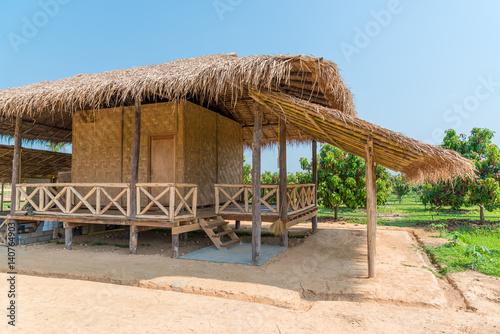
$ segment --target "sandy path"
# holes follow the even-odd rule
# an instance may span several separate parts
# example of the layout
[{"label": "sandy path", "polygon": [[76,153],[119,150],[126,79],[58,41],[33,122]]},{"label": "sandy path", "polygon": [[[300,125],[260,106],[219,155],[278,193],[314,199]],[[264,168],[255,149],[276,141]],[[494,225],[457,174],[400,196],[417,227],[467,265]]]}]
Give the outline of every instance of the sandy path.
[{"label": "sandy path", "polygon": [[[18,300],[18,326],[14,329],[7,327],[5,319],[0,322],[0,333],[189,333],[498,333],[500,329],[500,320],[498,316],[445,309],[435,309],[376,304],[371,302],[362,303],[341,301],[317,302],[307,311],[290,310],[271,306],[181,293],[84,281],[24,276],[18,276],[19,281],[18,290],[22,292]],[[6,275],[0,274],[0,281],[5,283]],[[3,296],[0,303],[6,303]]]}]

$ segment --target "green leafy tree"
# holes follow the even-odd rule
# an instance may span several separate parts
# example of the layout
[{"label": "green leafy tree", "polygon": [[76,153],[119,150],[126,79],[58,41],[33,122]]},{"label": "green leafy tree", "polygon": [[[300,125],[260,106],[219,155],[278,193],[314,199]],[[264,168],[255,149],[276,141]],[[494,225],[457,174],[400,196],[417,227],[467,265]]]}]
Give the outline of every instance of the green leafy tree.
[{"label": "green leafy tree", "polygon": [[398,197],[399,203],[400,205],[402,202],[402,198],[410,192],[410,186],[405,177],[401,175],[396,175],[391,177],[391,184],[392,192]]},{"label": "green leafy tree", "polygon": [[243,155],[243,183],[246,184],[250,184],[252,183],[251,170],[252,169],[250,164],[246,164],[245,158]]},{"label": "green leafy tree", "polygon": [[[345,152],[329,144],[323,144],[320,149],[318,175],[318,198],[321,204],[326,207],[335,209],[335,218],[337,218],[337,210],[339,205],[343,204],[352,209],[366,206],[366,190],[365,167],[364,159]],[[381,205],[386,203],[390,194],[390,186],[388,180],[390,175],[388,171],[381,166],[377,166],[376,170],[377,204]]]},{"label": "green leafy tree", "polygon": [[466,158],[472,160],[477,171],[477,180],[463,179],[457,179],[450,183],[426,184],[423,189],[421,199],[424,204],[430,205],[431,209],[441,210],[443,206],[450,206],[454,209],[476,205],[480,206],[480,218],[482,223],[484,223],[484,209],[491,211],[500,207],[500,186],[498,181],[500,176],[500,152],[497,146],[492,143],[494,132],[487,129],[473,128],[468,138],[465,134],[457,135],[454,129],[446,131],[442,146],[456,151]]},{"label": "green leafy tree", "polygon": [[56,152],[61,152],[62,150],[66,145],[66,143],[48,143],[46,146],[46,147],[49,151]]}]

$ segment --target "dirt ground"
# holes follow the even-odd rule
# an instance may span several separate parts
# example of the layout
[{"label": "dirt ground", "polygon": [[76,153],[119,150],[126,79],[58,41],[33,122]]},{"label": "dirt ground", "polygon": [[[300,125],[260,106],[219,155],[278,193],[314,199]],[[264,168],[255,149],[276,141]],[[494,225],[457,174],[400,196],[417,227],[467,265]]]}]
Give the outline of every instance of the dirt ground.
[{"label": "dirt ground", "polygon": [[[238,332],[285,333],[348,332],[379,333],[500,333],[500,279],[472,272],[452,274],[448,279],[439,279],[431,272],[432,266],[418,245],[430,237],[424,232],[380,227],[377,234],[377,279],[367,279],[365,226],[346,224],[320,224],[320,230],[304,239],[295,239],[294,246],[260,267],[182,260],[169,258],[169,236],[139,235],[140,255],[130,256],[127,249],[114,246],[125,241],[117,235],[81,237],[82,244],[77,240],[72,252],[55,243],[19,247],[17,258],[19,271],[18,282],[19,332],[55,333],[59,332],[132,333]],[[181,243],[181,252],[201,247],[205,241],[195,235],[186,243]],[[295,229],[295,235],[308,235],[307,229]],[[1,275],[0,289],[6,290],[5,275]],[[163,242],[165,246],[163,253],[152,254]],[[0,272],[6,272],[6,261],[1,261]],[[0,332],[5,332],[6,320],[0,323]],[[0,249],[0,257],[6,258],[5,249]],[[108,239],[103,246],[91,245],[104,242],[102,238]],[[96,282],[106,282],[123,284],[119,285]]]}]

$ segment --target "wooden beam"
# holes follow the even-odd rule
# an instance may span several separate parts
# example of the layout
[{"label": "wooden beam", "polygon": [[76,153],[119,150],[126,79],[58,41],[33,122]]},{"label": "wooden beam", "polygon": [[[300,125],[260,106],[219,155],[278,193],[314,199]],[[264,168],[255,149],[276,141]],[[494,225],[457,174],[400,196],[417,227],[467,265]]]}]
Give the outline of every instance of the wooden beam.
[{"label": "wooden beam", "polygon": [[67,226],[65,228],[65,249],[68,250],[72,250],[72,245],[73,231],[73,227]]},{"label": "wooden beam", "polygon": [[[318,178],[317,167],[317,142],[313,140],[312,145],[312,181],[315,185],[315,189],[314,193],[315,199],[315,203],[317,203]],[[312,217],[312,228],[313,230],[317,230],[317,215],[316,215]]]},{"label": "wooden beam", "polygon": [[[279,212],[280,218],[286,227],[286,225],[288,218],[288,207],[287,184],[287,173],[286,150],[286,122],[280,118],[279,145],[279,173],[280,177],[279,196]],[[288,230],[285,228],[284,235],[280,236],[280,246],[284,247],[288,247]]]},{"label": "wooden beam", "polygon": [[136,198],[137,194],[138,172],[139,168],[140,142],[141,122],[141,101],[138,99],[136,99],[135,104],[135,116],[134,133],[133,142],[132,159],[131,182],[130,180],[131,188],[131,199],[130,203],[131,209],[131,218],[133,219],[136,217],[138,208],[137,207],[137,202]]},{"label": "wooden beam", "polygon": [[367,214],[367,240],[368,262],[368,273],[369,278],[375,278],[375,267],[376,245],[377,214],[377,204],[375,164],[373,145],[373,140],[371,136],[367,139],[366,150],[365,166],[366,172],[366,188],[367,204],[366,208]]},{"label": "wooden beam", "polygon": [[[21,116],[16,116],[15,129],[14,140],[15,138],[12,166],[12,171],[11,194],[11,209],[10,211],[11,215],[15,213],[17,204],[16,186],[19,182],[20,167],[21,151],[21,142],[22,120]],[[11,220],[10,223],[14,225],[14,234],[13,236],[14,240],[12,240],[15,245],[18,245],[18,225],[16,220]]]},{"label": "wooden beam", "polygon": [[241,221],[239,220],[235,220],[235,230],[239,230],[241,227]]},{"label": "wooden beam", "polygon": [[252,263],[256,265],[260,264],[261,256],[261,227],[262,223],[261,218],[261,186],[260,182],[261,174],[261,151],[262,129],[262,111],[260,106],[255,102],[253,106],[254,118],[254,131],[252,149],[252,188],[253,192],[252,207]]},{"label": "wooden beam", "polygon": [[136,226],[131,224],[130,229],[129,249],[129,254],[132,255],[136,255],[137,253],[137,248],[138,234],[138,230]]}]

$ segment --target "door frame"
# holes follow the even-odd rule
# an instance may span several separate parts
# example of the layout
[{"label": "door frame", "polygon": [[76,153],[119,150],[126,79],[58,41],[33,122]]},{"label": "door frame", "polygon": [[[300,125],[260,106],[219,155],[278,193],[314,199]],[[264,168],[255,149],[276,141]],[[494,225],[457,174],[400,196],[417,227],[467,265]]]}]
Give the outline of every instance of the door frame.
[{"label": "door frame", "polygon": [[[174,154],[173,152],[174,158],[174,183],[176,183],[176,147],[177,149],[176,142],[176,135],[174,134],[163,134],[159,135],[151,135],[149,136],[148,145],[148,169],[147,167],[148,173],[147,178],[148,182],[146,183],[152,183],[152,176],[151,178],[152,172],[152,141],[156,139],[173,139],[174,141]],[[151,192],[151,189],[148,190]]]}]

